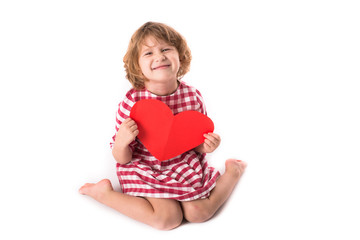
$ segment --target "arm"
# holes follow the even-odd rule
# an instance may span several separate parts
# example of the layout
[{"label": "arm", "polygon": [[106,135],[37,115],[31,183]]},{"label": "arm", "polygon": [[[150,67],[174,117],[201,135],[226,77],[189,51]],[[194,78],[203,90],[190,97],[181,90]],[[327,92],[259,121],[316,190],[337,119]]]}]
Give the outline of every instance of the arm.
[{"label": "arm", "polygon": [[202,154],[203,153],[210,153],[212,152],[220,145],[221,139],[219,135],[214,133],[210,133],[208,134],[204,134],[205,139],[204,142],[195,148],[193,149],[196,151]]},{"label": "arm", "polygon": [[116,135],[115,142],[113,146],[112,153],[116,161],[121,164],[125,164],[129,163],[132,159],[132,151],[129,145],[132,141],[134,141],[139,132],[136,123],[131,118],[127,118],[120,126],[118,131]]}]

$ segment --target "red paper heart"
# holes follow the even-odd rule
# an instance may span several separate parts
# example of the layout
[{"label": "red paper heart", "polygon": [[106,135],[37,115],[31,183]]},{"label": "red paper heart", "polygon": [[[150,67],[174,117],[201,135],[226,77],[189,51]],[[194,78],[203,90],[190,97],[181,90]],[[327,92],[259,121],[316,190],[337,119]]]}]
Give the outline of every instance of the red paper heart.
[{"label": "red paper heart", "polygon": [[130,116],[137,124],[139,131],[138,138],[154,157],[161,161],[169,159],[188,151],[204,142],[204,133],[214,132],[214,125],[211,119],[202,113],[195,111],[184,111],[174,116],[170,108],[164,103],[158,100],[150,99],[142,100],[135,103],[130,112]]}]

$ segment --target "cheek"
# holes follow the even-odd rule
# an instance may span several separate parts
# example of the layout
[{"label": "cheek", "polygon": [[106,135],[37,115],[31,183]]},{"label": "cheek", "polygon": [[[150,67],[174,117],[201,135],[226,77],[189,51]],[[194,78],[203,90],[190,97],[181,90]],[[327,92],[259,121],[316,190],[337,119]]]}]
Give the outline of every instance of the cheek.
[{"label": "cheek", "polygon": [[175,55],[172,55],[170,59],[171,59],[172,63],[178,66],[180,66],[181,62],[180,61],[179,56]]},{"label": "cheek", "polygon": [[143,61],[139,61],[139,65],[140,69],[142,72],[146,71],[147,68],[145,67],[148,65],[146,61],[142,60]]},{"label": "cheek", "polygon": [[177,70],[178,72],[181,67],[181,63],[179,59],[177,61]]}]

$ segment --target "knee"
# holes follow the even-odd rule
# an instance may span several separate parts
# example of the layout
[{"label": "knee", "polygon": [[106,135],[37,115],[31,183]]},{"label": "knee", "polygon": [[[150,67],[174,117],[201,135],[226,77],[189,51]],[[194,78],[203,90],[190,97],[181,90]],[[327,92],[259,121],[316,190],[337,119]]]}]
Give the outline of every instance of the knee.
[{"label": "knee", "polygon": [[184,206],[184,216],[187,221],[193,223],[199,223],[204,222],[210,219],[214,214],[210,209],[203,205],[193,204],[187,204],[185,208]]},{"label": "knee", "polygon": [[173,229],[177,227],[182,224],[183,219],[183,215],[181,211],[177,211],[175,212],[168,212],[164,214],[156,216],[156,217],[153,222],[152,226],[155,228],[159,230],[164,230],[164,231]]}]

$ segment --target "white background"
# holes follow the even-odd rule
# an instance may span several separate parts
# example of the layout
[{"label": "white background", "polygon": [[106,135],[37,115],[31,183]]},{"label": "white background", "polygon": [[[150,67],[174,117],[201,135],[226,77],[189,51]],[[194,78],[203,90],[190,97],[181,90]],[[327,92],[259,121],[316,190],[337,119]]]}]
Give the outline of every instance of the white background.
[{"label": "white background", "polygon": [[[0,1],[0,100],[1,108],[0,129],[1,239],[143,239],[149,237],[160,239],[187,239],[234,236],[238,239],[360,239],[359,154],[360,138],[360,86],[360,9],[355,1],[278,1],[157,1]],[[122,60],[130,37],[136,29],[149,20],[163,22],[177,29],[187,40],[193,55],[192,70],[183,80],[202,91],[209,115],[215,123],[216,130],[222,137],[222,144],[209,158],[210,163],[223,172],[226,158],[237,158],[247,161],[249,166],[229,201],[211,221],[201,224],[185,224],[172,231],[162,232],[136,222],[78,193],[78,188],[86,182],[94,182],[109,177],[117,190],[118,185],[108,143],[114,132],[115,114],[118,104],[130,86],[125,77]]]}]

